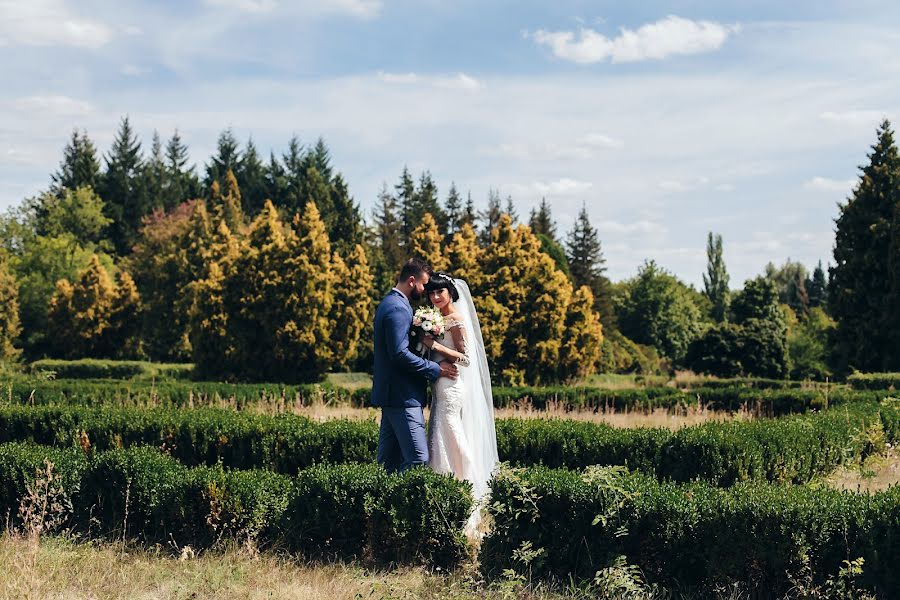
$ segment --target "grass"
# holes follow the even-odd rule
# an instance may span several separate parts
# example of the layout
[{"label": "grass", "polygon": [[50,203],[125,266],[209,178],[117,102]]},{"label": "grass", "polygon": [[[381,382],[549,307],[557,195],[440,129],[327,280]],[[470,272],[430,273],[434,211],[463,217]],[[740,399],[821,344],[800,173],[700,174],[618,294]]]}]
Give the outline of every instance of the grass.
[{"label": "grass", "polygon": [[388,572],[370,570],[347,564],[305,564],[272,552],[260,553],[248,548],[237,547],[195,554],[189,547],[176,551],[158,547],[146,548],[120,543],[80,542],[64,537],[40,537],[6,533],[0,536],[0,563],[7,567],[0,570],[0,598],[133,599],[222,599],[231,598],[264,599],[405,599],[460,600],[470,598],[496,599],[515,598],[546,600],[585,597],[532,588],[516,583],[487,586],[478,579],[475,564],[449,575],[410,568]]},{"label": "grass", "polygon": [[824,479],[824,484],[832,488],[864,493],[872,493],[884,490],[893,485],[900,484],[900,451],[896,448],[888,448],[886,454],[869,456],[861,465],[841,467]]}]

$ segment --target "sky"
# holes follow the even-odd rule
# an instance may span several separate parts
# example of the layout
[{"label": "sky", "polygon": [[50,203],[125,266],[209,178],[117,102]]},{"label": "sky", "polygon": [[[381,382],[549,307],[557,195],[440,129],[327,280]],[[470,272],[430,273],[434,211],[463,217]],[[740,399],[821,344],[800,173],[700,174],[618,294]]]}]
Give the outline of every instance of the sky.
[{"label": "sky", "polygon": [[747,1],[403,0],[200,0],[196,1],[0,0],[0,211],[46,189],[73,129],[84,129],[105,154],[122,117],[127,114],[147,147],[154,130],[166,140],[177,128],[201,174],[222,129],[230,128],[241,142],[251,139],[264,154],[283,152],[292,135],[309,145],[322,136],[365,214],[370,215],[382,185],[394,186],[403,168],[433,173],[443,199],[452,181],[482,209],[492,188],[511,198],[522,218],[545,196],[564,236],[584,205],[599,232],[610,278],[632,278],[646,258],[701,287],[707,232],[721,233],[732,287],[789,258],[812,266],[831,260],[838,206],[852,191],[882,118],[900,119],[900,3],[882,1]]}]

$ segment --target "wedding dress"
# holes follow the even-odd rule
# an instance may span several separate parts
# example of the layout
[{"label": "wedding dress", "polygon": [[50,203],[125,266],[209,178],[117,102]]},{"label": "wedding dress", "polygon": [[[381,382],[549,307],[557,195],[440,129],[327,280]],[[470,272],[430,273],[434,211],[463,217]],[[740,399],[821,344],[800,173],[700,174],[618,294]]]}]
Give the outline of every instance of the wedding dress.
[{"label": "wedding dress", "polygon": [[472,483],[475,505],[465,527],[465,533],[471,537],[478,537],[478,526],[481,520],[481,511],[489,496],[489,482],[498,462],[491,384],[480,326],[469,289],[465,281],[456,279],[454,283],[460,298],[454,305],[460,320],[447,319],[445,335],[440,344],[465,356],[457,361],[460,376],[456,379],[439,378],[433,386],[433,397],[428,435],[429,439],[430,466],[435,472],[452,474],[459,479]]}]

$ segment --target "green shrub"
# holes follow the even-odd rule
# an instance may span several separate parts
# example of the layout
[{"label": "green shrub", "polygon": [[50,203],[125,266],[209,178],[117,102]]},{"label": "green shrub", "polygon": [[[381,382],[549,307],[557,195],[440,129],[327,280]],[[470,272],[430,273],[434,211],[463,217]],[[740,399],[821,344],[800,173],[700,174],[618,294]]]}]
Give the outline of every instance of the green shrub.
[{"label": "green shrub", "polygon": [[[844,559],[865,558],[863,583],[886,598],[900,595],[900,579],[895,571],[900,552],[900,488],[871,496],[798,486],[785,486],[745,483],[724,490],[701,482],[684,485],[661,483],[644,475],[625,474],[615,488],[593,484],[584,473],[536,468],[516,472],[503,471],[494,481],[491,512],[495,527],[483,543],[480,556],[482,568],[490,576],[498,576],[506,569],[513,569],[539,579],[592,579],[597,571],[608,566],[610,557],[624,556],[629,564],[638,566],[648,582],[693,591],[700,597],[737,582],[749,582],[753,597],[780,597],[790,586],[790,577],[799,578],[805,565],[812,568],[816,583],[837,572]],[[527,562],[515,559],[520,548],[530,548],[533,559]]]},{"label": "green shrub", "polygon": [[128,379],[189,380],[193,377],[193,364],[163,363],[154,363],[142,361],[111,360],[97,359],[64,360],[58,359],[43,359],[31,363],[28,368],[31,373],[38,374],[42,372],[53,373],[57,379],[113,379],[124,380]]},{"label": "green shrub", "polygon": [[[424,469],[414,469],[399,475],[389,475],[379,466],[370,464],[320,466],[299,473],[295,478],[259,470],[233,471],[217,466],[190,468],[152,448],[118,449],[86,456],[77,451],[22,444],[1,444],[0,451],[0,508],[13,515],[26,494],[25,482],[32,481],[46,458],[53,460],[67,494],[72,500],[72,514],[68,522],[84,537],[125,537],[151,543],[208,548],[224,540],[252,541],[261,546],[276,544],[303,555],[363,560],[375,564],[419,564],[451,568],[468,553],[462,529],[472,503],[469,485]],[[3,522],[15,525],[14,518]]]},{"label": "green shrub", "polygon": [[863,390],[900,390],[900,373],[855,373],[847,377],[848,384],[854,389]]}]

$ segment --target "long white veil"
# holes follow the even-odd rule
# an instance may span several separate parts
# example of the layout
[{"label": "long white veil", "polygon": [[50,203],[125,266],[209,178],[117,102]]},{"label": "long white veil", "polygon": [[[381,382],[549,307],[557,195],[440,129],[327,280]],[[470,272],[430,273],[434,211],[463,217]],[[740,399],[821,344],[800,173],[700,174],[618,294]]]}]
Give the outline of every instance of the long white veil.
[{"label": "long white veil", "polygon": [[494,420],[494,410],[490,374],[480,325],[469,287],[463,279],[453,279],[455,287],[459,294],[459,301],[454,304],[465,324],[469,347],[470,365],[459,370],[465,401],[461,414],[464,432],[472,450],[473,471],[471,479],[474,497],[476,501],[475,513],[468,526],[476,526],[480,516],[480,507],[489,493],[489,481],[499,461]]}]

